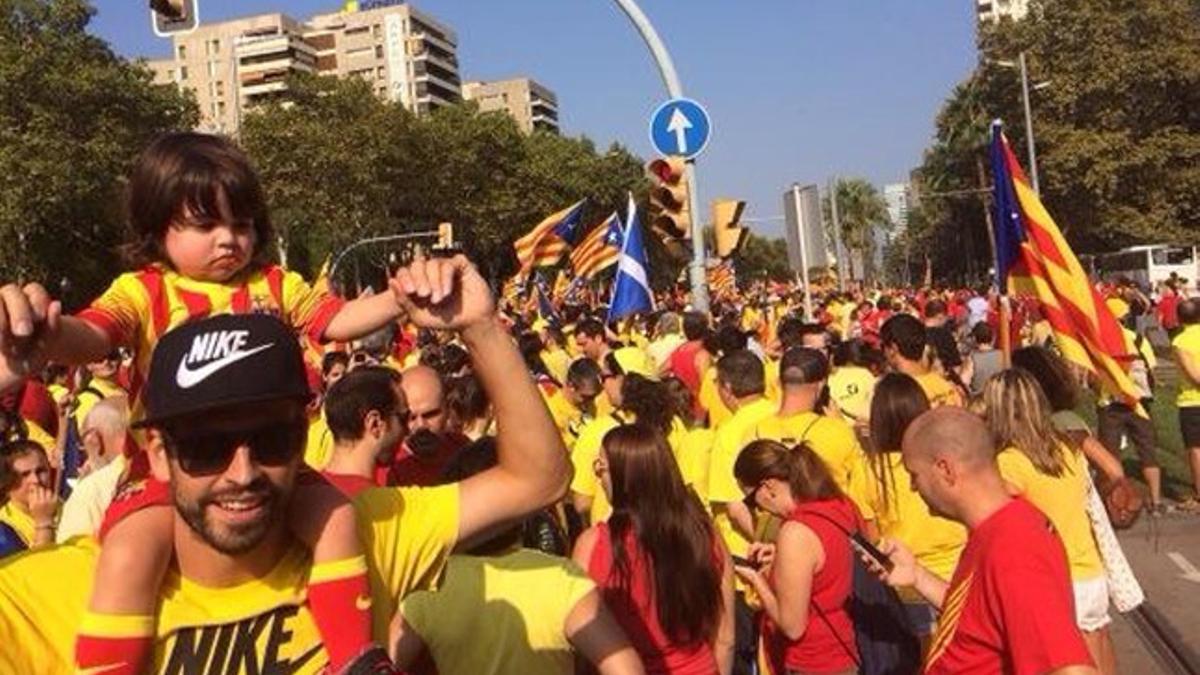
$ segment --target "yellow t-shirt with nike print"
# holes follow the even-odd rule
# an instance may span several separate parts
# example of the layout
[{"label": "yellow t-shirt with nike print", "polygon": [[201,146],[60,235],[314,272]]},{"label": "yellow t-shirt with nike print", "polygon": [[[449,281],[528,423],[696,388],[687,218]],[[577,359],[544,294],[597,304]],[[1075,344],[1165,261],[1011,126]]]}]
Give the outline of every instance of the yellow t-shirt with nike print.
[{"label": "yellow t-shirt with nike print", "polygon": [[[1200,362],[1200,324],[1195,324],[1187,327],[1174,338],[1172,345],[1177,353],[1187,354],[1192,361]],[[1187,378],[1180,376],[1180,389],[1177,401],[1178,407],[1193,407],[1200,406],[1200,384],[1189,382]]]},{"label": "yellow t-shirt with nike print", "polygon": [[[298,545],[289,550],[269,573],[261,578],[228,588],[208,588],[183,578],[173,568],[160,590],[154,672],[180,673],[203,672],[238,673],[283,672],[309,674],[323,672],[328,660],[304,598],[312,559],[307,548]],[[0,567],[0,673],[72,673],[75,636],[90,594],[98,548],[93,537],[79,537],[59,546],[11,556]],[[359,538],[367,552],[374,639],[385,643],[389,626],[400,600],[411,591],[435,587],[457,536],[459,517],[459,487],[454,484],[435,488],[378,488],[364,491],[352,500],[359,517]]]}]

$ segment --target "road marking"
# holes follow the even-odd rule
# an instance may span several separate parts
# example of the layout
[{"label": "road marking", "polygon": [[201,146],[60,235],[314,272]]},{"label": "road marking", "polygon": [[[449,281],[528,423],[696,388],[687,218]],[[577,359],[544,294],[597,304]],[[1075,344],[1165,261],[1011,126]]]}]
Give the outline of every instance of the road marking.
[{"label": "road marking", "polygon": [[1179,577],[1196,583],[1200,583],[1200,569],[1198,569],[1182,554],[1178,552],[1168,552],[1167,555],[1182,573]]}]

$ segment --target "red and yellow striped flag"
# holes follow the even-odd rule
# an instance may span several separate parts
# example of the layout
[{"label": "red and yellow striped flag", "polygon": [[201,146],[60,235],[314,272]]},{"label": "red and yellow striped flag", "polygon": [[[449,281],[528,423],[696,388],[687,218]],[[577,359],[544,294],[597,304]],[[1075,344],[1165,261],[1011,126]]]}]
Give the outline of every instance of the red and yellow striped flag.
[{"label": "red and yellow striped flag", "polygon": [[995,226],[997,280],[1001,288],[1036,298],[1053,331],[1056,342],[1064,358],[1094,373],[1105,391],[1144,415],[1135,386],[1128,373],[1132,360],[1121,328],[1100,294],[1091,283],[1075,255],[1029,183],[997,121],[993,123],[991,154],[994,183],[996,218]]},{"label": "red and yellow striped flag", "polygon": [[615,265],[619,258],[622,232],[619,216],[615,211],[604,221],[592,229],[576,249],[570,254],[570,262],[577,277],[587,280],[593,277],[603,270]]},{"label": "red and yellow striped flag", "polygon": [[715,297],[721,298],[733,295],[737,292],[735,271],[730,260],[723,260],[707,269],[707,282]]},{"label": "red and yellow striped flag", "polygon": [[527,234],[516,241],[514,247],[522,272],[526,272],[534,267],[551,266],[558,263],[570,246],[574,245],[585,201],[581,200],[575,204],[551,215],[542,221]]}]

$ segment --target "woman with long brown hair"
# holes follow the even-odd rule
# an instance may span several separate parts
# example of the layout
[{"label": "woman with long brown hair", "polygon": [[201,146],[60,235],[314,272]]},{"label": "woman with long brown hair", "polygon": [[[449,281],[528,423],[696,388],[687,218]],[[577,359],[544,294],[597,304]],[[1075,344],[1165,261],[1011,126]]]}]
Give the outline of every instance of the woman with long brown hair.
[{"label": "woman with long brown hair", "polygon": [[606,434],[594,469],[614,509],[607,522],[596,523],[579,537],[573,556],[603,590],[605,602],[618,619],[640,655],[648,673],[680,675],[728,674],[732,668],[733,642],[733,599],[732,562],[699,499],[684,483],[671,450],[661,430],[640,422],[616,427]]},{"label": "woman with long brown hair", "polygon": [[986,420],[999,449],[997,461],[1001,474],[1012,490],[1025,498],[1047,516],[1062,540],[1067,555],[1075,598],[1076,621],[1091,654],[1101,672],[1107,674],[1116,672],[1115,655],[1109,633],[1108,590],[1103,565],[1086,510],[1090,482],[1086,459],[1080,449],[1072,444],[1069,437],[1056,429],[1051,419],[1051,405],[1035,377],[1019,367],[995,374],[984,386],[983,399]]},{"label": "woman with long brown hair", "polygon": [[[865,519],[873,525],[878,535],[903,542],[923,566],[945,581],[950,580],[966,541],[966,530],[961,524],[931,514],[927,505],[913,489],[911,479],[901,461],[901,441],[906,430],[917,417],[930,409],[928,398],[916,380],[905,374],[889,373],[878,380],[870,409],[870,442],[865,445],[867,469],[860,484],[852,480],[852,491]],[[932,635],[934,624],[934,608],[914,593],[902,592],[901,596],[916,633],[924,639]]]},{"label": "woman with long brown hair", "polygon": [[852,673],[857,669],[857,649],[852,621],[847,610],[853,579],[853,554],[846,532],[859,529],[860,518],[854,504],[841,492],[824,463],[804,442],[792,448],[776,441],[760,440],[748,444],[740,453],[733,469],[736,478],[746,495],[746,505],[769,512],[783,521],[776,536],[773,560],[751,560],[762,568],[738,565],[734,570],[758,593],[764,610],[762,633],[768,659],[776,673]]}]

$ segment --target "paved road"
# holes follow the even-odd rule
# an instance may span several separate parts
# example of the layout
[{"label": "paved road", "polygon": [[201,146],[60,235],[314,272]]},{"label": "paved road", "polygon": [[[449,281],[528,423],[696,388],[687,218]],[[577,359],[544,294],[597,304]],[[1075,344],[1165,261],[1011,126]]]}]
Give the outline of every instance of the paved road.
[{"label": "paved road", "polygon": [[[1200,654],[1200,574],[1186,574],[1183,568],[1190,565],[1200,570],[1200,516],[1172,513],[1158,519],[1142,517],[1134,527],[1118,535],[1132,567],[1150,603],[1159,610],[1194,653]],[[1129,618],[1114,614],[1113,632],[1120,672],[1150,675],[1171,674],[1157,663],[1135,632]]]}]

